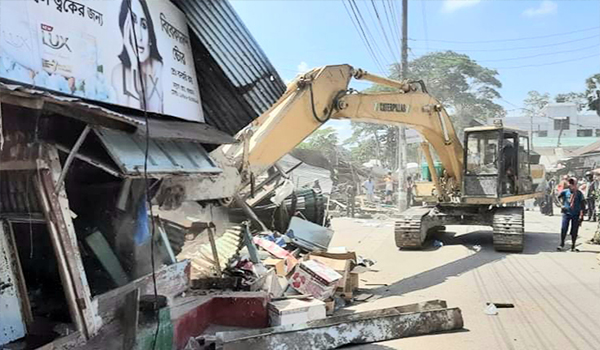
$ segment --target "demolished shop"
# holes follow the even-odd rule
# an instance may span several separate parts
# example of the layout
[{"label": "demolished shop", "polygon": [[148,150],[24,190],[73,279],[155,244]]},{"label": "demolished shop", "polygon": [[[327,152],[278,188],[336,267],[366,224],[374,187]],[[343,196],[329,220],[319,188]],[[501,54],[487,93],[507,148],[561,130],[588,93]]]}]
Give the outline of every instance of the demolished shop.
[{"label": "demolished shop", "polygon": [[[241,181],[237,170],[229,162],[209,153],[220,145],[236,142],[232,135],[266,110],[285,90],[284,84],[227,2],[162,0],[149,2],[105,2],[81,1],[73,8],[42,1],[0,3],[0,26],[3,33],[35,35],[33,48],[19,47],[3,39],[0,56],[0,122],[0,347],[9,349],[114,348],[183,348],[188,338],[200,334],[210,323],[261,328],[267,325],[265,293],[250,293],[198,297],[189,292],[191,261],[176,259],[192,226],[197,234],[206,230],[224,231],[228,224],[223,202],[234,195]],[[150,18],[150,43],[159,47],[148,56],[124,59],[128,49],[112,44],[113,38],[122,36],[131,13]],[[135,60],[155,60],[161,60],[162,79],[132,88]],[[70,48],[44,45],[44,38],[64,37],[65,31],[73,35]],[[231,317],[242,311],[254,316]],[[136,66],[143,71],[145,61]]]}]

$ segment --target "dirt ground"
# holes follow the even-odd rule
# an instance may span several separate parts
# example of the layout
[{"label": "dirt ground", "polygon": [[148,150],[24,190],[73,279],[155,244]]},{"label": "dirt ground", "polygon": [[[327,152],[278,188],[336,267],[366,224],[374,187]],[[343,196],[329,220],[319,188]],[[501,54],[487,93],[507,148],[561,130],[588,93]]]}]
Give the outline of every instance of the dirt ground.
[{"label": "dirt ground", "polygon": [[[443,247],[435,248],[431,244],[423,251],[399,251],[393,241],[393,220],[385,221],[336,218],[332,222],[335,234],[329,247],[343,246],[378,262],[372,268],[378,271],[361,274],[361,288],[369,288],[377,300],[352,305],[348,308],[357,312],[435,299],[447,300],[449,307],[461,307],[465,331],[409,338],[352,347],[354,349],[487,349],[600,349],[600,266],[595,256],[600,252],[600,246],[585,244],[593,235],[596,223],[584,222],[578,240],[580,252],[557,252],[556,248],[559,240],[560,216],[548,217],[529,210],[526,214],[525,252],[518,254],[500,253],[493,250],[491,228],[476,226],[451,226],[436,238],[444,243]],[[499,309],[498,315],[492,316],[484,314],[483,310],[487,301],[516,304],[514,309]]]}]

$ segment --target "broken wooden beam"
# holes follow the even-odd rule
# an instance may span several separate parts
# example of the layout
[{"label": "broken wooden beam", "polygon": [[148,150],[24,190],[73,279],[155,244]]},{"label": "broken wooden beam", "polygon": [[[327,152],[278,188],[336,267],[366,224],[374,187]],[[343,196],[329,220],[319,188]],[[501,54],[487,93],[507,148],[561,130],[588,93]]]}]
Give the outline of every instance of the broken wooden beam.
[{"label": "broken wooden beam", "polygon": [[347,344],[361,344],[460,329],[464,326],[460,308],[446,308],[446,301],[435,300],[427,302],[339,316],[330,317],[301,324],[296,324],[257,330],[228,332],[220,332],[216,334],[216,343],[217,349],[229,350],[246,349],[273,349],[277,348],[294,349],[334,349]]}]

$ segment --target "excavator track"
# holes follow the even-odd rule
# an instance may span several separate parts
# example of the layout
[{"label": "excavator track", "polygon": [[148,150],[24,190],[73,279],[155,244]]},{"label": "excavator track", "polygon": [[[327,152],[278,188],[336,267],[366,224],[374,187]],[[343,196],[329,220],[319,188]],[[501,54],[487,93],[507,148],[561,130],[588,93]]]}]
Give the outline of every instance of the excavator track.
[{"label": "excavator track", "polygon": [[524,244],[524,211],[523,207],[502,207],[497,209],[493,215],[493,242],[495,250],[499,251],[522,252]]},{"label": "excavator track", "polygon": [[395,221],[395,241],[398,248],[405,249],[422,249],[425,240],[428,227],[424,223],[424,217],[430,212],[431,208],[411,208],[402,213],[400,218]]}]

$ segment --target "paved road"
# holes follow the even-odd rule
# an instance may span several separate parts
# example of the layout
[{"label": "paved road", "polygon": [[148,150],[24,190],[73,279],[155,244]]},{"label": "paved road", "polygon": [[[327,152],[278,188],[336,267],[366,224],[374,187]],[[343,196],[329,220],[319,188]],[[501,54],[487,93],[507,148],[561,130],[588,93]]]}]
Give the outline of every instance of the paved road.
[{"label": "paved road", "polygon": [[[361,288],[369,288],[379,299],[349,307],[356,312],[435,299],[445,299],[450,307],[458,306],[462,309],[466,331],[417,337],[353,347],[357,349],[487,349],[600,349],[600,266],[596,257],[600,247],[583,243],[592,237],[595,225],[585,221],[581,231],[579,253],[556,251],[560,216],[547,217],[535,212],[526,212],[526,228],[525,250],[520,254],[509,254],[494,252],[492,244],[492,235],[489,228],[476,226],[451,226],[437,238],[445,244],[440,248],[429,247],[424,251],[398,251],[393,240],[393,222],[342,218],[333,219],[335,235],[330,246],[344,246],[378,262],[373,268],[379,271],[361,274]],[[515,303],[515,309],[500,309],[497,316],[484,315],[483,309],[487,301]],[[384,287],[366,284],[389,284]]]}]

